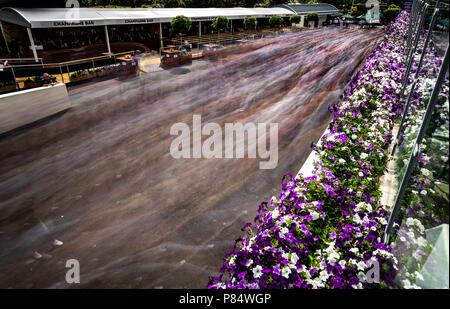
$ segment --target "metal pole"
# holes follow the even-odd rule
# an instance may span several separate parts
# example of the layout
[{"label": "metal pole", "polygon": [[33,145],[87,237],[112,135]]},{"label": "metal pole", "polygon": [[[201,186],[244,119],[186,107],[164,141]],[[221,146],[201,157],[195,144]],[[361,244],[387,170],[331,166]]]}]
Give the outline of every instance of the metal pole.
[{"label": "metal pole", "polygon": [[427,0],[423,7],[422,14],[419,15],[420,19],[420,22],[415,33],[415,38],[414,42],[413,49],[409,56],[410,58],[414,59],[414,56],[417,46],[420,36],[426,17],[426,12],[429,6],[428,2],[430,1],[428,0]]},{"label": "metal pole", "polygon": [[105,36],[107,45],[108,53],[111,54],[111,50],[110,45],[109,37],[107,25],[104,25]]},{"label": "metal pole", "polygon": [[412,40],[413,40],[416,27],[417,27],[420,9],[423,2],[422,0],[418,0],[412,16],[412,24],[410,34],[411,32],[411,34],[408,41],[407,50],[407,56],[408,58],[409,54],[411,48]]},{"label": "metal pole", "polygon": [[67,73],[69,78],[70,83],[71,81],[70,71],[68,65],[69,64],[66,64]]},{"label": "metal pole", "polygon": [[15,83],[16,91],[18,89],[18,85],[15,74],[13,67],[11,65],[11,69]]},{"label": "metal pole", "polygon": [[95,71],[95,66],[94,61],[95,60],[91,59],[92,66],[93,72],[92,72],[95,76],[96,78],[97,76],[97,75]]},{"label": "metal pole", "polygon": [[40,61],[38,59],[36,48],[32,34],[31,29],[32,28],[27,28],[27,31],[31,46],[32,52],[33,50],[33,55],[36,62]]},{"label": "metal pole", "polygon": [[[422,66],[424,57],[426,53],[431,36],[432,31],[439,11],[439,1],[438,1],[434,11],[430,25],[420,58],[415,75],[413,84],[410,91],[407,102],[406,102],[402,116],[402,117],[393,148],[391,155],[395,154],[396,147],[401,144],[400,135],[402,134],[404,121],[408,112],[410,100],[413,92],[417,83],[417,79]],[[404,89],[402,88],[401,98],[402,98]]]},{"label": "metal pole", "polygon": [[411,51],[412,43],[415,37],[417,26],[418,28],[420,17],[420,13],[423,7],[424,1],[420,0],[419,0],[414,14],[413,22],[411,30],[411,34],[408,47],[407,59],[408,59]]},{"label": "metal pole", "polygon": [[408,30],[408,34],[406,44],[406,50],[405,52],[407,56],[409,54],[409,50],[410,42],[412,35],[412,30],[413,24],[415,20],[416,7],[417,7],[419,1],[418,0],[414,0],[410,15],[409,25]]},{"label": "metal pole", "polygon": [[437,19],[437,16],[439,12],[439,7],[440,1],[438,0],[436,3],[435,9],[431,20],[426,38],[422,52],[418,65],[418,68],[416,72],[415,77],[417,78],[419,74],[421,66],[422,66],[423,60],[426,53],[426,48],[427,50],[428,46],[435,23]]},{"label": "metal pole", "polygon": [[198,22],[199,33],[198,31],[199,37],[197,43],[197,47],[199,51],[200,49],[200,42],[202,34],[202,28],[201,21]]},{"label": "metal pole", "polygon": [[159,23],[159,31],[160,47],[160,55],[161,57],[163,46],[162,31],[162,23]]},{"label": "metal pole", "polygon": [[61,64],[59,64],[60,71],[62,80],[62,83],[65,83],[63,74],[61,66]]},{"label": "metal pole", "polygon": [[415,12],[415,8],[417,4],[417,0],[414,0],[413,3],[410,13],[409,24],[408,29],[408,33],[405,47],[405,51],[407,54],[408,50],[409,42],[411,35],[412,26],[413,22],[413,17]]},{"label": "metal pole", "polygon": [[419,21],[418,23],[422,2],[422,0],[419,0],[417,4],[413,14],[411,18],[411,29],[409,30],[409,34],[407,43],[406,56],[405,63],[408,63],[410,54],[411,53],[412,43],[414,41],[416,29],[419,23]]},{"label": "metal pole", "polygon": [[420,36],[420,32],[424,25],[426,9],[428,6],[427,2],[425,5],[425,9],[423,11],[423,18],[422,18],[417,32],[414,38],[414,41],[411,52],[409,57],[407,57],[408,61],[407,67],[403,82],[402,89],[400,96],[400,99],[402,99],[408,83],[408,80],[411,68],[413,63],[414,57],[415,52],[416,52],[418,41]]},{"label": "metal pole", "polygon": [[415,89],[415,87],[418,81],[419,80],[415,79],[411,87],[411,89],[409,93],[407,101],[406,101],[401,120],[397,134],[396,138],[395,139],[393,148],[391,154],[392,155],[394,154],[397,146],[401,144],[400,139],[401,134],[403,127],[404,122],[406,118],[407,113],[408,113],[410,101]]},{"label": "metal pole", "polygon": [[415,142],[405,174],[403,177],[400,188],[395,201],[393,209],[390,216],[388,224],[385,230],[384,239],[384,243],[388,244],[393,225],[399,210],[401,201],[402,201],[412,173],[415,167],[419,153],[422,140],[432,116],[434,108],[447,72],[449,63],[448,54],[448,45],[442,63],[437,80],[431,96],[417,137]]}]

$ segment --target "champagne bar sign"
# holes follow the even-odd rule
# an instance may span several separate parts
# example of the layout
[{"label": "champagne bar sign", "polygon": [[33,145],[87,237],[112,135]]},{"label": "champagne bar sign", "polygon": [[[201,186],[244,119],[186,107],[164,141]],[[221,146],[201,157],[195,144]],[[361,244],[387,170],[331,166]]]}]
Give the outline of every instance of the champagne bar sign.
[{"label": "champagne bar sign", "polygon": [[145,18],[136,18],[132,19],[118,19],[105,21],[104,19],[100,19],[78,20],[75,19],[61,20],[49,22],[32,22],[32,28],[49,28],[72,27],[100,26],[109,25],[134,24],[143,24],[165,22],[170,22],[170,20],[163,19]]},{"label": "champagne bar sign", "polygon": [[53,26],[56,27],[70,27],[87,26],[93,26],[95,25],[95,21],[93,20],[86,20],[84,21],[57,21],[53,22]]}]

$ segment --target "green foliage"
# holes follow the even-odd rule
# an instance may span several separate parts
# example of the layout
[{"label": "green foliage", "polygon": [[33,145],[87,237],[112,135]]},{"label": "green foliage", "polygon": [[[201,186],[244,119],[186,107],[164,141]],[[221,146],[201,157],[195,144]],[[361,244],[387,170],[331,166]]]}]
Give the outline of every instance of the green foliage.
[{"label": "green foliage", "polygon": [[264,7],[269,7],[273,6],[277,4],[285,4],[289,3],[289,0],[262,0],[257,2],[261,2],[264,3]]},{"label": "green foliage", "polygon": [[226,30],[228,27],[228,18],[223,16],[218,16],[213,20],[212,25],[213,29],[214,29],[219,32]]},{"label": "green foliage", "polygon": [[353,16],[355,17],[359,15],[359,14],[358,10],[356,6],[352,6],[349,11],[348,13]]},{"label": "green foliage", "polygon": [[300,23],[301,19],[301,16],[296,14],[295,14],[291,16],[290,16],[289,20],[291,24],[296,24]]},{"label": "green foliage", "polygon": [[175,34],[183,33],[187,33],[190,29],[192,24],[192,22],[188,17],[181,15],[177,16],[171,21],[171,27]]},{"label": "green foliage", "polygon": [[319,18],[318,13],[314,12],[311,12],[307,14],[306,19],[307,21],[311,21],[318,22]]},{"label": "green foliage", "polygon": [[164,7],[167,8],[188,7],[187,6],[183,0],[162,0],[157,2],[164,4]]},{"label": "green foliage", "polygon": [[269,19],[269,23],[271,26],[272,27],[279,27],[283,24],[283,20],[282,17],[278,16],[279,15],[275,15],[273,16]]},{"label": "green foliage", "polygon": [[390,22],[394,20],[397,16],[400,13],[401,9],[400,7],[394,4],[391,4],[387,9],[383,11],[383,13],[385,17],[387,22]]},{"label": "green foliage", "polygon": [[246,16],[248,17],[245,17],[243,22],[245,29],[250,30],[255,30],[257,26],[257,19],[254,17]]},{"label": "green foliage", "polygon": [[40,81],[40,76],[32,76],[30,77],[26,77],[28,78],[24,81],[27,82],[35,82]]},{"label": "green foliage", "polygon": [[255,6],[258,2],[262,2],[259,0],[238,0],[237,2],[236,0],[237,6],[242,7],[251,7],[249,8],[255,7]]},{"label": "green foliage", "polygon": [[314,12],[311,12],[307,14],[306,19],[307,22],[313,21],[314,23],[314,27],[317,27],[319,22],[319,18],[318,13]]}]

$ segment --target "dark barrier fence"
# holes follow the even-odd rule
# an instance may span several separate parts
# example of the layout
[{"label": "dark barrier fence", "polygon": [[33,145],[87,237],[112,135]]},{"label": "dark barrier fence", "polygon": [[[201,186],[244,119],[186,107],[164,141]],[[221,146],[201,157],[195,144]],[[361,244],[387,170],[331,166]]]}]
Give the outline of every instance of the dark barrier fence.
[{"label": "dark barrier fence", "polygon": [[[18,79],[37,77],[43,76],[46,73],[53,76],[60,75],[63,82],[67,83],[73,80],[69,77],[75,72],[92,70],[99,70],[110,67],[122,62],[121,58],[128,55],[132,55],[136,53],[136,51],[131,51],[84,59],[59,63],[44,64],[41,62],[36,63],[36,59],[2,59],[2,62],[7,64],[0,68],[0,93],[8,92],[20,89]],[[26,89],[30,87],[22,87]]]}]

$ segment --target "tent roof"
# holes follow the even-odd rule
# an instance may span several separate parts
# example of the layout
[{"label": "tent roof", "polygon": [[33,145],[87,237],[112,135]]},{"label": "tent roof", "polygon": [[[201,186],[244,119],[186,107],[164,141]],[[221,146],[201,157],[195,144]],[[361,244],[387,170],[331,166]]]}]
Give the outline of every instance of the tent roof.
[{"label": "tent roof", "polygon": [[242,19],[248,16],[253,16],[257,18],[268,18],[274,15],[285,17],[291,16],[293,12],[285,8],[278,7],[266,8],[150,8],[73,8],[14,8],[8,7],[0,9],[0,21],[3,21],[22,26],[32,28],[49,28],[70,27],[133,24],[169,22],[176,16],[181,15],[187,16],[193,21],[204,21],[211,20],[218,16],[225,16],[229,19]]}]

